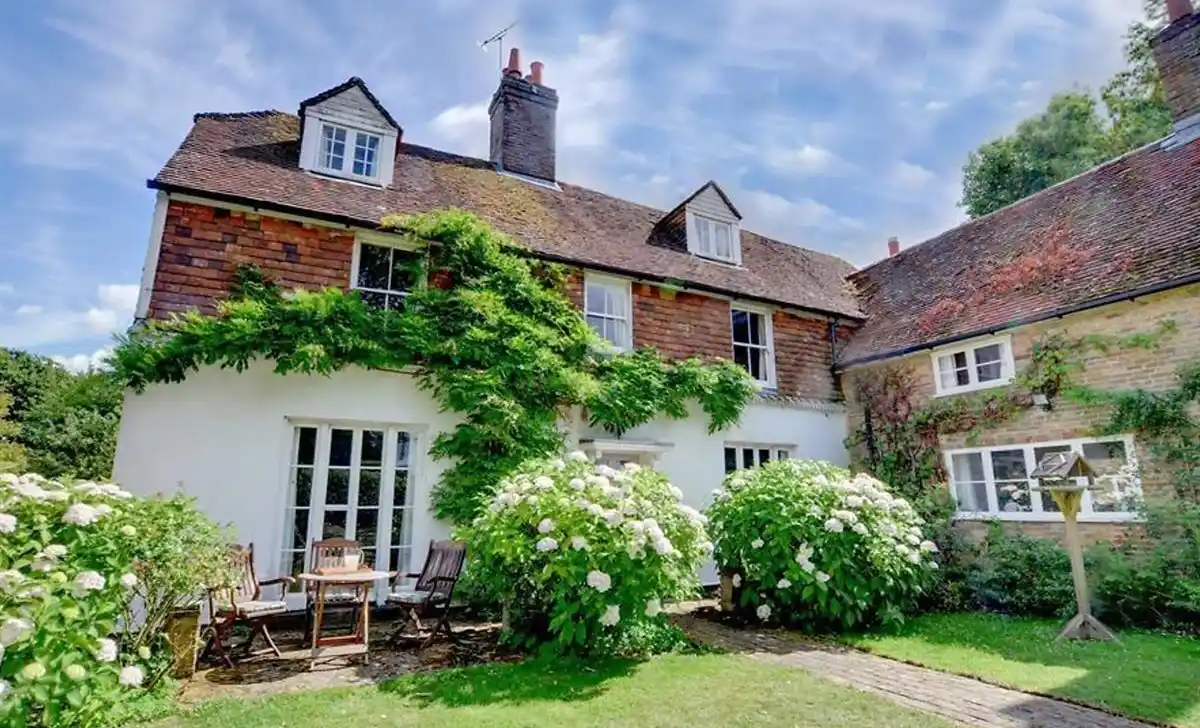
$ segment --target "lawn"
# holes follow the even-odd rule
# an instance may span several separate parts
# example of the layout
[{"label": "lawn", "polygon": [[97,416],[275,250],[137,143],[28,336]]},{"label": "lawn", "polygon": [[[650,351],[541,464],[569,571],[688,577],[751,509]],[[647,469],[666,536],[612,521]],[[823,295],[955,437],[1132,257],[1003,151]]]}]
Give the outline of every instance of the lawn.
[{"label": "lawn", "polygon": [[351,726],[358,728],[417,726],[421,728],[551,726],[566,728],[632,726],[659,728],[706,726],[804,727],[829,726],[887,726],[891,728],[949,728],[949,724],[931,715],[905,709],[876,697],[816,679],[797,669],[760,663],[740,655],[666,655],[644,661],[611,661],[591,664],[566,661],[532,661],[520,664],[501,664],[413,675],[370,688],[347,688],[281,695],[252,701],[215,701],[153,725],[157,728],[225,727],[252,728]]},{"label": "lawn", "polygon": [[846,638],[848,642],[871,652],[949,672],[976,677],[1023,690],[1061,696],[1138,717],[1190,728],[1200,728],[1200,640],[1142,631],[1121,631],[1119,644],[1091,642],[1054,642],[1062,623],[979,614],[935,614],[914,619],[898,634],[872,634]]}]

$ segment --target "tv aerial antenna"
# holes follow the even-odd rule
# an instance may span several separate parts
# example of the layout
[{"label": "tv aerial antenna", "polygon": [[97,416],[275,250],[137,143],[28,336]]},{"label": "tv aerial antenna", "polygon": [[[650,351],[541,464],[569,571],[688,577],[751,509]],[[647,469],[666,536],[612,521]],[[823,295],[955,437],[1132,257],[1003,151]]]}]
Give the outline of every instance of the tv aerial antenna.
[{"label": "tv aerial antenna", "polygon": [[514,20],[513,22],[490,37],[478,43],[481,50],[486,52],[489,46],[495,44],[498,49],[498,68],[504,68],[504,37],[519,21]]}]

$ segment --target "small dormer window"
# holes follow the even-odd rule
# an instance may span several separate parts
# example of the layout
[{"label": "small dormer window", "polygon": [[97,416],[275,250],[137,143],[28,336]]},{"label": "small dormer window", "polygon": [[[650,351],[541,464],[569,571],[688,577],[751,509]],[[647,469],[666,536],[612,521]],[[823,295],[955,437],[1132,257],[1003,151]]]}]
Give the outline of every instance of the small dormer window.
[{"label": "small dormer window", "polygon": [[[325,123],[322,127],[320,160],[322,169],[328,172],[373,180],[377,175],[377,160],[381,140],[378,135],[352,130],[331,124]],[[353,150],[347,150],[351,139],[353,143]]]},{"label": "small dormer window", "polygon": [[706,217],[702,215],[695,215],[695,228],[696,232],[695,253],[701,256],[729,262],[736,263],[739,256],[734,254],[734,224]]}]

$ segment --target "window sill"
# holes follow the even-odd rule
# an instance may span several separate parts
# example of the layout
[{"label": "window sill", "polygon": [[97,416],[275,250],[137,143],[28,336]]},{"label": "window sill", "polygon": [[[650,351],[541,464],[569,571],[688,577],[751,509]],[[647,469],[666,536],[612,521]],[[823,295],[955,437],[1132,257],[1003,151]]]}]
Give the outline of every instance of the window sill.
[{"label": "window sill", "polygon": [[969,385],[948,390],[936,390],[934,396],[937,397],[944,397],[1006,387],[1013,383],[1013,377],[982,384]]},{"label": "window sill", "polygon": [[[1048,513],[1016,512],[992,513],[962,512],[953,514],[952,520],[980,522],[992,521],[1038,523],[1063,523],[1063,518],[1060,513],[1052,512]],[[1136,513],[1103,512],[1105,513],[1080,513],[1077,519],[1079,523],[1125,523],[1141,521],[1140,516]]]},{"label": "window sill", "polygon": [[307,172],[312,175],[317,177],[356,184],[366,187],[378,189],[385,187],[378,177],[364,177],[349,175],[322,169],[308,169]]}]

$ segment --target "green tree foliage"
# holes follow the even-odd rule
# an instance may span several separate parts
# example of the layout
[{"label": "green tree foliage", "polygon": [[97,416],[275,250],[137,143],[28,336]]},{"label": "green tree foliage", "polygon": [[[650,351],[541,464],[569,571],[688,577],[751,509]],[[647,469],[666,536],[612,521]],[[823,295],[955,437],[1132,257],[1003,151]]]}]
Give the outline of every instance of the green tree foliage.
[{"label": "green tree foliage", "polygon": [[20,424],[10,419],[10,409],[12,397],[0,389],[0,472],[23,472],[26,465],[26,457],[24,448],[17,440],[21,431]]},{"label": "green tree foliage", "polygon": [[1161,83],[1149,43],[1162,21],[1161,2],[1145,0],[1146,19],[1132,24],[1127,32],[1125,50],[1127,65],[1103,86],[1099,99],[1086,91],[1074,91],[1053,95],[1045,110],[1021,122],[1014,133],[985,143],[970,154],[964,169],[962,205],[970,217],[978,217],[992,212],[1168,134],[1171,128],[1171,114],[1165,103]]}]

